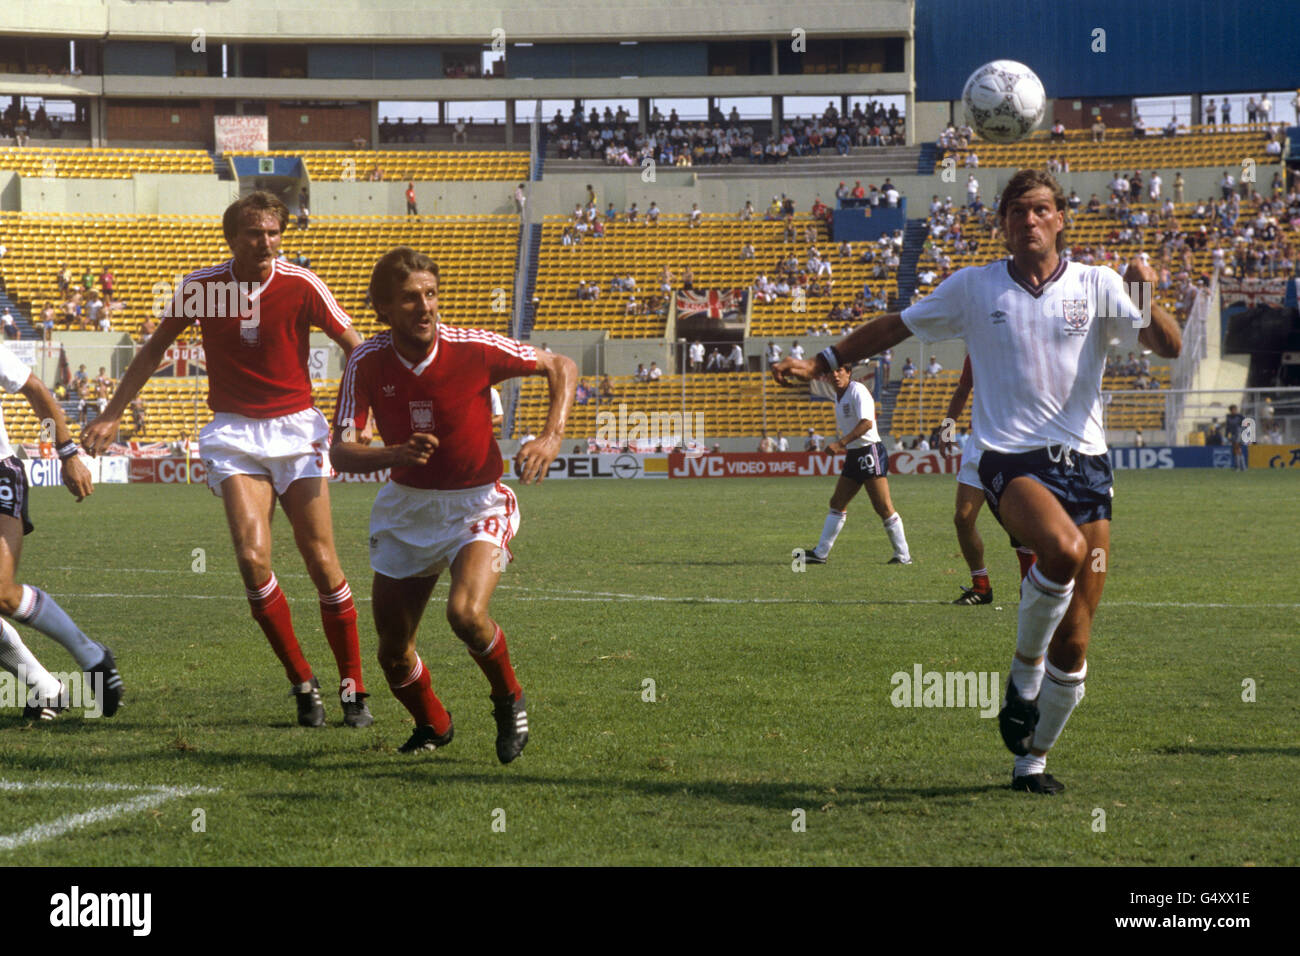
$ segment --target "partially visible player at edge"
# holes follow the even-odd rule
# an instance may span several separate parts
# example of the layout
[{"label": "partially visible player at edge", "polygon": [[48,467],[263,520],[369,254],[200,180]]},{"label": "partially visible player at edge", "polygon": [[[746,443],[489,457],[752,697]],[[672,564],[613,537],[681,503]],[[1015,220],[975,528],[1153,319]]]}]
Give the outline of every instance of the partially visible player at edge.
[{"label": "partially visible player at edge", "polygon": [[814,548],[805,550],[805,563],[825,564],[837,537],[845,523],[847,506],[861,488],[865,487],[873,507],[882,522],[893,549],[890,564],[911,564],[912,560],[905,536],[902,519],[893,507],[888,484],[888,455],[877,432],[874,400],[863,383],[852,380],[852,366],[843,365],[827,376],[836,393],[835,412],[838,435],[825,447],[828,454],[845,454],[845,461],[831,498],[821,537]]},{"label": "partially visible player at edge", "polygon": [[[959,547],[972,573],[972,587],[962,587],[963,594],[951,603],[957,605],[970,606],[992,604],[993,596],[984,556],[983,542],[975,523],[984,500],[984,491],[979,479],[978,470],[981,452],[972,435],[961,452],[962,458],[958,474],[954,518]],[[960,377],[949,404],[944,421],[939,428],[944,454],[953,454],[957,444],[948,437],[961,415],[972,389],[973,379],[970,356],[966,355]],[[1013,540],[1011,544],[1017,555],[1022,582],[1034,562],[1034,552]]]},{"label": "partially visible player at edge", "polygon": [[320,328],[348,354],[362,341],[322,280],[308,269],[277,260],[282,234],[289,217],[288,208],[272,194],[258,191],[230,204],[223,216],[223,230],[233,258],[189,274],[165,309],[159,328],[134,359],[103,413],[83,433],[86,450],[97,455],[114,439],[122,413],[159,366],[168,347],[198,319],[207,362],[210,407],[215,417],[200,432],[199,445],[210,489],[222,499],[238,565],[252,612],[283,666],[297,703],[299,725],[317,727],[326,724],[319,683],[303,654],[293,628],[288,602],[271,568],[271,524],[277,499],[287,516],[310,577],[318,591],[323,628],[338,667],[344,724],[360,728],[372,723],[362,679],[355,606],[334,548],[329,499],[329,425],[313,404],[307,361],[311,327]]},{"label": "partially visible player at edge", "polygon": [[1102,593],[1109,550],[1112,484],[1101,414],[1101,382],[1110,339],[1137,340],[1164,358],[1178,356],[1182,338],[1176,320],[1152,300],[1156,271],[1135,258],[1124,278],[1141,282],[1138,305],[1130,299],[1118,274],[1107,267],[1091,267],[1063,260],[1066,199],[1057,181],[1042,170],[1026,169],[1010,178],[997,211],[1011,259],[959,270],[918,303],[862,326],[812,360],[783,360],[772,369],[778,383],[805,379],[896,346],[914,333],[927,342],[964,338],[980,388],[975,394],[973,439],[981,450],[980,479],[993,512],[1005,529],[1038,555],[1022,586],[1016,648],[999,725],[1004,742],[1015,755],[1012,788],[1047,795],[1061,792],[1063,785],[1045,772],[1046,756],[1083,694],[1091,624]]},{"label": "partially visible player at edge", "polygon": [[[110,649],[86,636],[49,594],[29,585],[17,583],[17,573],[24,537],[34,529],[29,519],[28,481],[21,461],[14,455],[0,409],[0,614],[40,631],[67,649],[82,669],[104,715],[113,717],[121,703],[123,684]],[[78,451],[60,406],[36,375],[6,347],[0,345],[0,384],[9,394],[21,392],[39,421],[52,423],[57,452],[62,462],[62,481],[79,502],[94,491],[89,471],[78,457]],[[42,666],[8,622],[0,620],[0,667],[24,681],[28,694],[23,716],[41,720],[52,719],[69,704],[62,684]]]},{"label": "partially visible player at edge", "polygon": [[[449,568],[451,579],[445,616],[488,681],[497,730],[496,753],[503,765],[518,757],[528,740],[527,702],[512,667],[503,630],[489,614],[489,602],[511,553],[507,548],[520,523],[515,495],[499,481],[504,467],[491,422],[491,386],[510,377],[545,375],[549,389],[548,417],[540,436],[522,445],[516,460],[516,473],[528,484],[542,479],[557,455],[575,392],[576,366],[568,357],[543,351],[493,332],[440,325],[438,312],[439,270],[433,260],[407,247],[397,247],[377,261],[370,283],[371,299],[381,321],[390,327],[356,348],[344,372],[335,419],[333,461],[338,470],[363,473],[392,468],[390,479],[377,494],[370,519],[370,561],[374,571],[372,605],[378,637],[380,663],[393,693],[413,717],[416,727],[401,752],[432,751],[453,740],[452,717],[432,690],[430,674],[416,651],[416,630],[440,573]],[[373,447],[357,437],[372,418],[387,446]]]}]

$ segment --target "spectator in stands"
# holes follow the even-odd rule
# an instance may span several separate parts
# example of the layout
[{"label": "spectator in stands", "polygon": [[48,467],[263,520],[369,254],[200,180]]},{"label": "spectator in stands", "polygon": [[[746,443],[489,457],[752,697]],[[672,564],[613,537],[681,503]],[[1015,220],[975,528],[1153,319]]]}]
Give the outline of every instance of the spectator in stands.
[{"label": "spectator in stands", "polygon": [[1223,199],[1227,200],[1232,197],[1235,181],[1234,177],[1226,170],[1223,170],[1220,185]]},{"label": "spectator in stands", "polygon": [[594,393],[592,389],[586,384],[585,379],[581,379],[575,389],[575,404],[580,405],[586,405],[592,400]]},{"label": "spectator in stands", "polygon": [[106,367],[101,366],[95,380],[96,391],[99,398],[104,399],[112,395],[114,382],[107,374]]},{"label": "spectator in stands", "polygon": [[607,374],[602,377],[599,387],[599,399],[602,401],[613,399],[615,396],[611,380]]},{"label": "spectator in stands", "polygon": [[727,360],[729,369],[734,372],[739,372],[744,371],[745,362],[742,350],[739,343],[734,343]]},{"label": "spectator in stands", "polygon": [[1176,116],[1172,116],[1164,128],[1164,136],[1167,138],[1172,138],[1176,136],[1177,132],[1177,123]]},{"label": "spectator in stands", "polygon": [[694,290],[694,274],[689,265],[683,269],[681,280],[681,289],[688,292]]},{"label": "spectator in stands", "polygon": [[648,381],[648,371],[642,363],[639,363],[633,376],[635,382],[642,383]]},{"label": "spectator in stands", "polygon": [[764,431],[757,448],[758,453],[772,453],[776,451],[776,442],[767,435],[766,431]]},{"label": "spectator in stands", "polygon": [[1106,129],[1104,122],[1099,115],[1091,126],[1091,138],[1093,143],[1100,143],[1104,142]]},{"label": "spectator in stands", "polygon": [[458,143],[467,144],[467,138],[466,123],[464,117],[460,117],[454,127],[451,140],[454,145]]},{"label": "spectator in stands", "polygon": [[702,225],[702,212],[699,208],[697,203],[693,203],[688,218],[688,228],[695,228]]},{"label": "spectator in stands", "polygon": [[416,195],[412,181],[408,181],[408,186],[405,192],[406,206],[406,211],[408,215],[418,215],[418,209],[416,201]]},{"label": "spectator in stands", "polygon": [[705,367],[705,372],[719,372],[723,370],[725,360],[722,354],[718,348],[714,347],[709,353]]},{"label": "spectator in stands", "polygon": [[1267,94],[1263,93],[1259,101],[1257,108],[1259,122],[1267,127],[1269,123],[1272,103]]},{"label": "spectator in stands", "polygon": [[640,213],[637,202],[633,202],[628,209],[626,215],[627,222],[630,224],[636,223]]},{"label": "spectator in stands", "polygon": [[1134,138],[1144,138],[1146,134],[1145,125],[1139,114],[1135,112],[1133,117],[1132,128]]},{"label": "spectator in stands", "polygon": [[110,267],[106,265],[101,272],[99,279],[99,284],[103,299],[106,303],[112,300],[113,293],[115,288],[115,277]]},{"label": "spectator in stands", "polygon": [[938,373],[943,369],[936,356],[932,356],[929,364],[926,370],[926,377],[931,378],[936,377]]},{"label": "spectator in stands", "polygon": [[850,194],[853,199],[862,199],[866,198],[866,193],[860,181],[855,181],[855,185]]},{"label": "spectator in stands", "polygon": [[514,199],[517,212],[521,218],[525,215],[526,199],[525,184],[519,183],[514,192]]},{"label": "spectator in stands", "polygon": [[147,421],[146,406],[142,396],[137,395],[130,404],[129,408],[132,415],[133,425],[133,435],[138,436],[144,432],[147,426]]},{"label": "spectator in stands", "polygon": [[1204,121],[1206,126],[1214,126],[1216,121],[1216,110],[1214,98],[1210,98],[1205,108],[1205,117]]},{"label": "spectator in stands", "polygon": [[741,222],[748,222],[753,220],[755,212],[752,202],[750,200],[746,200],[744,208],[740,211],[739,218]]},{"label": "spectator in stands", "polygon": [[691,343],[688,349],[689,365],[690,372],[699,372],[703,370],[704,354],[704,347],[698,340]]},{"label": "spectator in stands", "polygon": [[755,258],[756,253],[753,245],[751,241],[746,240],[742,245],[740,252],[740,258],[743,260]]},{"label": "spectator in stands", "polygon": [[659,381],[662,377],[662,370],[658,367],[656,362],[652,361],[647,372],[647,381]]},{"label": "spectator in stands", "polygon": [[1058,119],[1051,128],[1050,138],[1054,141],[1064,141],[1066,138],[1066,129],[1063,123]]},{"label": "spectator in stands", "polygon": [[0,315],[0,325],[2,328],[4,338],[10,340],[18,340],[22,336],[14,318],[11,314],[7,306]]},{"label": "spectator in stands", "polygon": [[88,292],[94,287],[94,278],[93,271],[88,267],[83,274],[81,282],[83,291]]},{"label": "spectator in stands", "polygon": [[835,194],[837,201],[841,202],[851,195],[850,191],[847,187],[845,182],[841,181],[836,189]]},{"label": "spectator in stands", "polygon": [[296,224],[297,228],[305,230],[309,228],[310,215],[308,205],[302,204],[299,208],[296,220]]},{"label": "spectator in stands", "polygon": [[1230,125],[1231,105],[1227,96],[1224,96],[1221,101],[1220,110],[1221,124],[1226,127]]},{"label": "spectator in stands", "polygon": [[902,377],[904,380],[913,379],[916,377],[916,368],[910,357],[906,357],[902,372]]},{"label": "spectator in stands", "polygon": [[774,341],[769,341],[766,351],[766,359],[770,367],[781,360],[781,346]]},{"label": "spectator in stands", "polygon": [[823,445],[823,437],[818,434],[814,427],[810,426],[807,431],[807,435],[804,446],[804,452],[821,452]]},{"label": "spectator in stands", "polygon": [[41,313],[41,319],[42,337],[45,342],[51,342],[54,328],[56,312],[52,302],[47,302]]}]

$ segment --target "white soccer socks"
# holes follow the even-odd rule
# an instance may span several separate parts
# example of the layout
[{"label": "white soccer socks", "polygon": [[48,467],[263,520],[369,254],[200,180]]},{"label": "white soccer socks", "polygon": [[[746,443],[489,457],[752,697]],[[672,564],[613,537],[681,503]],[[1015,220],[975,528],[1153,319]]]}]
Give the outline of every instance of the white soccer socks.
[{"label": "white soccer socks", "polygon": [[42,703],[58,700],[63,686],[44,667],[26,646],[16,630],[6,621],[0,619],[0,666],[24,682],[31,698]]},{"label": "white soccer socks", "polygon": [[1045,677],[1038,699],[1039,719],[1031,744],[1033,750],[1048,751],[1055,743],[1076,706],[1084,697],[1087,668],[1086,660],[1079,671],[1072,673],[1061,670],[1047,661]]},{"label": "white soccer socks", "polygon": [[1031,700],[1038,696],[1042,685],[1044,669],[1042,661],[1033,666],[1022,661],[1021,657],[1033,659],[1043,658],[1053,635],[1068,609],[1074,590],[1073,580],[1060,585],[1045,578],[1036,564],[1029,571],[1024,581],[1019,609],[1016,655],[1011,664],[1011,677],[1021,698]]},{"label": "white soccer socks", "polygon": [[105,648],[86,636],[59,605],[47,594],[41,590],[24,584],[19,607],[13,615],[14,619],[41,632],[66,648],[83,670],[92,667],[104,659]]},{"label": "white soccer socks", "polygon": [[910,553],[905,536],[903,523],[900,515],[896,512],[882,522],[891,543],[895,557],[904,562],[910,561]]},{"label": "white soccer socks", "polygon": [[826,558],[829,554],[839,533],[843,527],[846,520],[846,512],[830,509],[825,520],[821,537],[814,551],[818,557]]}]

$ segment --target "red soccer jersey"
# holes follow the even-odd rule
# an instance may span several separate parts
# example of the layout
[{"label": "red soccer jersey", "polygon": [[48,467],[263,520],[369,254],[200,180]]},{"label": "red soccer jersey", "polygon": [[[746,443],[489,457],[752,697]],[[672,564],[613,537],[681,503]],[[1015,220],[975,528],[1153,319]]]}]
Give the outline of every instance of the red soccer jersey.
[{"label": "red soccer jersey", "polygon": [[391,480],[406,486],[425,489],[455,490],[490,484],[502,477],[503,463],[492,429],[490,387],[499,381],[533,372],[537,366],[536,350],[530,346],[493,332],[440,325],[432,353],[414,369],[394,350],[390,331],[381,332],[354,350],[343,375],[335,418],[335,430],[352,425],[359,431],[364,428],[372,412],[386,446],[402,445],[416,432],[434,434],[440,445],[424,466],[393,468]]},{"label": "red soccer jersey", "polygon": [[188,274],[166,310],[159,331],[182,332],[197,320],[200,325],[209,382],[208,404],[213,412],[230,412],[257,419],[279,417],[313,407],[308,364],[310,328],[314,326],[337,338],[352,326],[321,278],[310,270],[275,259],[270,278],[264,283],[239,283],[234,277],[231,261]]}]

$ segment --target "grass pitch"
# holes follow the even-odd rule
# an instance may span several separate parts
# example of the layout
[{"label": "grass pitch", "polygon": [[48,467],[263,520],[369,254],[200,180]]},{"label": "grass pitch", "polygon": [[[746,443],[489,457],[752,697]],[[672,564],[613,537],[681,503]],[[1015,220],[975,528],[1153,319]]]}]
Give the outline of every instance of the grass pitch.
[{"label": "grass pitch", "polygon": [[[524,524],[494,606],[528,697],[533,739],[513,766],[497,764],[486,682],[444,622],[441,582],[423,625],[420,649],[456,722],[456,741],[443,752],[413,757],[396,753],[411,725],[374,664],[366,522],[376,485],[332,488],[339,553],[359,601],[364,662],[376,724],[361,732],[341,727],[338,703],[327,696],[328,729],[299,729],[283,673],[246,608],[219,504],[201,487],[104,486],[79,506],[62,490],[36,489],[21,578],[51,592],[86,630],[115,648],[129,695],[113,720],[66,715],[49,725],[30,725],[13,709],[0,715],[0,862],[10,865],[625,864],[1295,864],[1300,855],[1296,565],[1300,525],[1295,474],[1284,472],[1119,472],[1110,576],[1094,632],[1087,692],[1048,764],[1069,789],[1052,799],[1010,792],[1010,756],[978,708],[895,708],[891,675],[921,670],[1006,673],[1014,643],[1017,570],[1004,536],[986,512],[981,517],[996,606],[949,607],[967,577],[951,527],[952,479],[924,476],[890,479],[917,563],[889,567],[886,535],[860,495],[828,565],[794,572],[790,549],[817,541],[832,479],[557,482],[519,490]],[[281,514],[276,520],[276,570],[292,602],[299,637],[324,686],[336,679],[312,592]],[[53,671],[72,669],[65,651],[25,628],[27,642]]]}]

